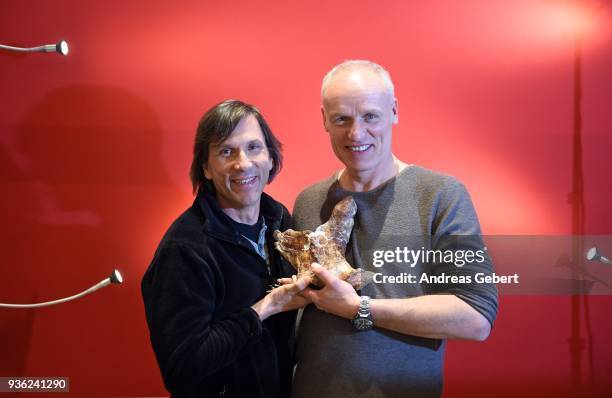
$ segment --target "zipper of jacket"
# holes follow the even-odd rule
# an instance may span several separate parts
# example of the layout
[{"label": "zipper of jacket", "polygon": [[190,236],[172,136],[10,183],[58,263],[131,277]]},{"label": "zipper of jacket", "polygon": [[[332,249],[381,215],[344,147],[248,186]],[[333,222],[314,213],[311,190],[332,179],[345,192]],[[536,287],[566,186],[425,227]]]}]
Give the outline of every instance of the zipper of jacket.
[{"label": "zipper of jacket", "polygon": [[[237,233],[232,239],[225,235],[213,233],[208,232],[208,235],[239,247],[246,250],[255,255],[255,256],[265,267],[268,281],[272,286],[275,282],[272,276],[272,257],[271,250],[274,250],[273,244],[269,243],[268,239],[265,240],[268,251],[267,255],[269,262],[262,258],[250,245],[241,235]],[[279,273],[281,272],[280,265],[279,268]]]}]

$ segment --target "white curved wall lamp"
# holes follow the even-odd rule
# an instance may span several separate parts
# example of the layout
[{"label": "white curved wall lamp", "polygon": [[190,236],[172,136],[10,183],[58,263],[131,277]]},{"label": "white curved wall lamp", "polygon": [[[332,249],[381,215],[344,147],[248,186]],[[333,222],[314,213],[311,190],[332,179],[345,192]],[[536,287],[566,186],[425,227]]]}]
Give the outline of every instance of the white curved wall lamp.
[{"label": "white curved wall lamp", "polygon": [[46,53],[51,52],[55,52],[64,56],[68,55],[69,51],[68,43],[64,40],[60,40],[57,44],[52,44],[33,47],[19,47],[4,45],[0,44],[0,49],[11,51],[20,52],[44,52]]},{"label": "white curved wall lamp", "polygon": [[115,284],[119,284],[123,283],[123,278],[118,270],[114,269],[109,277],[105,279],[93,286],[75,295],[60,299],[46,302],[29,304],[14,304],[0,303],[0,307],[11,308],[35,308],[48,306],[62,303],[74,300],[84,296],[108,285],[112,283]]}]

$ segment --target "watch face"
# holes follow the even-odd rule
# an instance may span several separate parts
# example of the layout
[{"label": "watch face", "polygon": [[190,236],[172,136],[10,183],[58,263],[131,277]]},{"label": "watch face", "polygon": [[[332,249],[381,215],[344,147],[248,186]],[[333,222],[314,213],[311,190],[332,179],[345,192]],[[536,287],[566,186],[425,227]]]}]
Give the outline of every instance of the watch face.
[{"label": "watch face", "polygon": [[367,318],[357,318],[359,319],[354,319],[353,321],[355,328],[362,331],[371,329],[373,325],[373,321]]}]

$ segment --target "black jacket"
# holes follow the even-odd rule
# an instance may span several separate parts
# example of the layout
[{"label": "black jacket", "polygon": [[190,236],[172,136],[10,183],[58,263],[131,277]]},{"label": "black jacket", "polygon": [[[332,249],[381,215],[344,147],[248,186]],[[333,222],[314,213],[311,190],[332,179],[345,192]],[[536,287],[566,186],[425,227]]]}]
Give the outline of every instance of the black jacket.
[{"label": "black jacket", "polygon": [[292,365],[290,343],[295,312],[275,314],[262,323],[251,306],[265,295],[275,279],[292,273],[289,265],[282,260],[273,246],[272,232],[276,229],[284,230],[289,227],[290,217],[286,208],[266,194],[262,195],[261,210],[268,228],[266,232],[269,267],[244,238],[234,230],[226,215],[221,211],[214,196],[210,191],[202,190],[191,207],[176,220],[165,234],[142,281],[142,292],[151,341],[166,387],[174,397],[285,397],[289,394]]}]

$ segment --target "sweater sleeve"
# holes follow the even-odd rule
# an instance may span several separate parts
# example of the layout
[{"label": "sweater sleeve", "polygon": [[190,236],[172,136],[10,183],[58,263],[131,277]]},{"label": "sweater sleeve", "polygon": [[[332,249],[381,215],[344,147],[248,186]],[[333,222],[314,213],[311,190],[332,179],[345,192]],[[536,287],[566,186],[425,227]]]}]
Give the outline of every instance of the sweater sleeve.
[{"label": "sweater sleeve", "polygon": [[479,251],[483,257],[476,257],[470,256],[469,261],[441,262],[434,264],[434,273],[440,275],[455,276],[470,280],[470,283],[450,283],[431,287],[431,293],[453,294],[467,303],[480,313],[493,325],[498,309],[497,287],[492,283],[476,283],[476,274],[492,275],[493,265],[482,238],[478,218],[469,194],[465,186],[449,176],[438,201],[433,221],[432,235],[432,243],[433,249],[443,252],[452,251],[456,259],[470,252],[475,253]]},{"label": "sweater sleeve", "polygon": [[233,363],[246,348],[260,339],[262,332],[262,325],[256,312],[248,306],[221,319],[214,319],[215,305],[220,277],[216,275],[207,262],[193,249],[185,245],[167,244],[159,249],[142,282],[142,291],[151,340],[165,384],[169,391],[184,390],[200,383],[208,376]]}]

